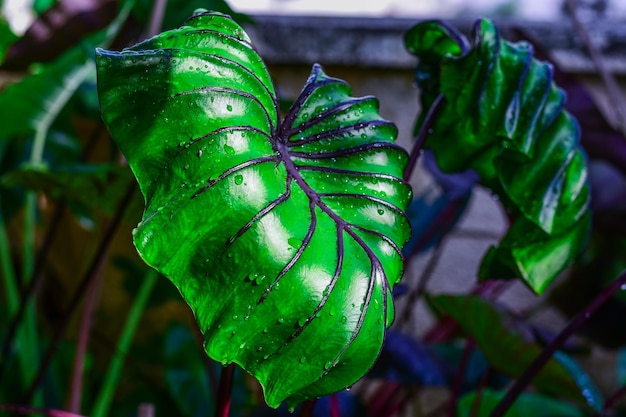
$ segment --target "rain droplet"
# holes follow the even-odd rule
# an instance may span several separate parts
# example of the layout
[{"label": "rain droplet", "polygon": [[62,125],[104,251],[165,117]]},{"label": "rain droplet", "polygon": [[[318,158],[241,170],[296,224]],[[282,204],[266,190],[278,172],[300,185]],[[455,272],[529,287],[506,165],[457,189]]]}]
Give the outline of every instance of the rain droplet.
[{"label": "rain droplet", "polygon": [[277,322],[279,323],[277,324],[283,324],[285,320],[283,319],[285,318],[279,318]]},{"label": "rain droplet", "polygon": [[238,319],[238,315],[233,315],[232,318],[233,320],[237,320]]},{"label": "rain droplet", "polygon": [[306,357],[302,356],[300,359],[300,363],[303,364],[306,362]]},{"label": "rain droplet", "polygon": [[303,327],[307,322],[307,319],[303,317],[298,320],[298,325],[299,327]]},{"label": "rain droplet", "polygon": [[235,154],[235,150],[232,146],[228,145],[224,145],[224,150],[226,153],[230,155]]},{"label": "rain droplet", "polygon": [[231,112],[233,109],[232,104],[231,106],[230,104],[226,106],[227,111]]},{"label": "rain droplet", "polygon": [[378,209],[377,212],[379,215],[383,215],[385,213],[383,209]]},{"label": "rain droplet", "polygon": [[235,184],[240,185],[243,183],[243,176],[239,174],[240,175],[236,175],[234,179],[235,183]]},{"label": "rain droplet", "polygon": [[324,369],[327,370],[329,370],[332,366],[332,361],[327,361],[324,365]]},{"label": "rain droplet", "polygon": [[187,163],[184,167],[185,170],[189,169],[189,165]]},{"label": "rain droplet", "polygon": [[347,322],[347,318],[348,317],[344,316],[341,318],[341,322],[343,323],[346,323]]},{"label": "rain droplet", "polygon": [[202,156],[203,152],[202,150],[199,150],[197,154],[198,158],[200,158]]}]

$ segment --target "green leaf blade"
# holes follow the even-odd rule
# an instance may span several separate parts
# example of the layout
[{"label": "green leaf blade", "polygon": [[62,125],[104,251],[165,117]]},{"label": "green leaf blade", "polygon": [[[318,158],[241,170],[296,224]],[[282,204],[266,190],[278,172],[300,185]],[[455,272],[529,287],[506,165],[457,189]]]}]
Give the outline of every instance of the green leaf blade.
[{"label": "green leaf blade", "polygon": [[[520,277],[536,292],[542,292],[580,252],[585,243],[589,223],[587,216],[590,196],[586,168],[586,157],[579,143],[580,132],[577,122],[564,109],[565,94],[552,82],[552,69],[550,65],[533,59],[532,46],[524,42],[513,44],[502,39],[494,25],[489,20],[479,20],[474,27],[472,46],[458,32],[442,23],[433,22],[417,25],[406,36],[407,48],[420,58],[417,72],[423,106],[430,106],[440,94],[446,99],[432,124],[432,132],[424,145],[432,150],[442,171],[453,172],[474,169],[481,177],[483,184],[499,195],[504,205],[515,220],[510,230],[497,248],[493,248],[484,259],[480,275],[484,279]],[[565,244],[563,236],[571,236],[575,244]],[[494,250],[500,259],[494,263]],[[426,45],[415,45],[422,40]],[[429,46],[438,50],[428,51]],[[556,248],[558,253],[549,252]]]},{"label": "green leaf blade", "polygon": [[134,233],[135,246],[146,262],[170,278],[193,310],[206,340],[206,352],[224,364],[236,362],[262,382],[267,403],[276,408],[284,399],[291,405],[345,388],[358,380],[372,365],[381,348],[385,329],[394,318],[390,292],[402,274],[401,246],[408,240],[410,228],[404,212],[410,200],[410,187],[401,179],[408,156],[394,143],[398,129],[378,115],[378,103],[373,97],[353,98],[347,83],[327,76],[319,65],[314,66],[307,84],[282,123],[278,123],[277,100],[265,66],[245,36],[222,15],[209,13],[192,17],[184,28],[167,32],[121,53],[98,50],[99,89],[105,122],[133,170],[146,200],[145,216]]}]

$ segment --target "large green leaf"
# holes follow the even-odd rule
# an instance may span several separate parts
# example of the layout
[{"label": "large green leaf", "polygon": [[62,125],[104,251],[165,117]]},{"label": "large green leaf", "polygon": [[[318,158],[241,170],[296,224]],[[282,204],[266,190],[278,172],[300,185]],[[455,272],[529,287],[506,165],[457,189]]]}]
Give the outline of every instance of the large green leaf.
[{"label": "large green leaf", "polygon": [[[540,353],[542,349],[537,344],[527,341],[519,332],[507,325],[511,320],[487,301],[477,296],[454,296],[442,295],[433,298],[432,303],[440,313],[449,315],[458,323],[465,333],[474,340],[492,366],[498,370],[512,377],[520,377]],[[532,380],[532,384],[546,393],[580,401],[585,400],[575,380],[565,368],[555,359],[551,359]]]},{"label": "large green leaf", "polygon": [[[443,99],[430,128],[426,146],[434,151],[439,167],[446,172],[457,172],[471,168],[479,173],[483,183],[497,193],[515,221],[498,248],[492,248],[483,262],[479,276],[486,279],[520,277],[536,292],[541,293],[581,250],[586,241],[590,223],[588,214],[589,194],[585,156],[579,144],[579,124],[563,109],[565,95],[552,81],[552,66],[534,59],[532,47],[524,42],[513,44],[501,39],[494,25],[489,20],[479,20],[475,26],[472,46],[458,31],[439,22],[427,22],[417,25],[406,34],[406,48],[420,59],[416,75],[421,91],[422,107],[426,108]],[[422,116],[418,123],[425,122]]]},{"label": "large green leaf", "polygon": [[371,367],[380,350],[386,326],[393,320],[391,289],[402,276],[401,248],[409,236],[409,224],[403,212],[410,199],[410,188],[401,178],[408,155],[394,143],[397,131],[393,124],[380,118],[377,101],[374,97],[353,98],[347,83],[327,76],[316,64],[299,98],[280,124],[275,92],[267,69],[241,28],[227,16],[216,13],[201,13],[190,18],[183,27],[164,33],[121,52],[97,50],[98,86],[104,120],[134,172],[146,201],[145,214],[134,235],[135,247],[146,262],[170,278],[192,308],[205,338],[208,356],[225,364],[236,362],[262,382],[267,403],[275,408],[284,400],[291,404],[333,392],[353,384]]}]

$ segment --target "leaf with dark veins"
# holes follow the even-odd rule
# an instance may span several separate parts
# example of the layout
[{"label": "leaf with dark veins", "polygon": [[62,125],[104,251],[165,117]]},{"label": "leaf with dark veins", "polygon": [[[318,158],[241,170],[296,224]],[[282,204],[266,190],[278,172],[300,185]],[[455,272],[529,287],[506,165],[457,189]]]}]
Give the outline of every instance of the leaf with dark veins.
[{"label": "leaf with dark veins", "polygon": [[171,279],[193,310],[205,338],[207,354],[219,362],[239,364],[262,383],[267,403],[276,408],[284,399],[291,405],[343,389],[357,381],[370,369],[380,351],[385,330],[393,320],[391,290],[402,275],[401,248],[409,238],[410,226],[404,212],[411,198],[410,188],[401,178],[408,158],[404,150],[394,144],[397,128],[379,116],[377,100],[373,97],[353,98],[346,82],[327,76],[319,65],[315,65],[303,90],[283,121],[279,122],[278,101],[267,69],[241,28],[225,15],[207,12],[193,16],[181,28],[164,33],[121,52],[97,50],[98,86],[104,120],[135,174],[146,201],[145,214],[134,235],[135,246],[145,261]]}]

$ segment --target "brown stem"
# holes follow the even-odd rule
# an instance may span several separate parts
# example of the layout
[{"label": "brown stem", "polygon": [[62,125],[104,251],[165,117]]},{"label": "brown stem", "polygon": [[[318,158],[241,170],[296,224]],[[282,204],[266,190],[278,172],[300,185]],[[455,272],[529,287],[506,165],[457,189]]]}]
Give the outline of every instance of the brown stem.
[{"label": "brown stem", "polygon": [[221,373],[218,392],[217,403],[215,414],[215,417],[228,417],[230,409],[232,394],[232,389],[235,366],[232,362],[231,364],[223,368]]},{"label": "brown stem", "polygon": [[34,394],[42,382],[49,365],[73,314],[81,301],[89,284],[95,279],[98,270],[104,261],[106,253],[114,234],[122,219],[125,211],[128,206],[135,191],[135,183],[133,182],[128,188],[125,194],[117,208],[114,216],[108,223],[102,239],[90,264],[87,270],[81,279],[78,288],[75,292],[66,310],[62,313],[59,326],[58,326],[50,344],[40,363],[38,372],[25,397],[26,403],[30,403]]},{"label": "brown stem", "polygon": [[570,336],[574,333],[615,293],[619,290],[626,288],[626,270],[608,287],[604,290],[583,310],[576,315],[548,346],[546,346],[538,356],[509,390],[493,411],[490,417],[499,417],[503,416],[526,387],[551,358],[556,350],[560,349]]}]

